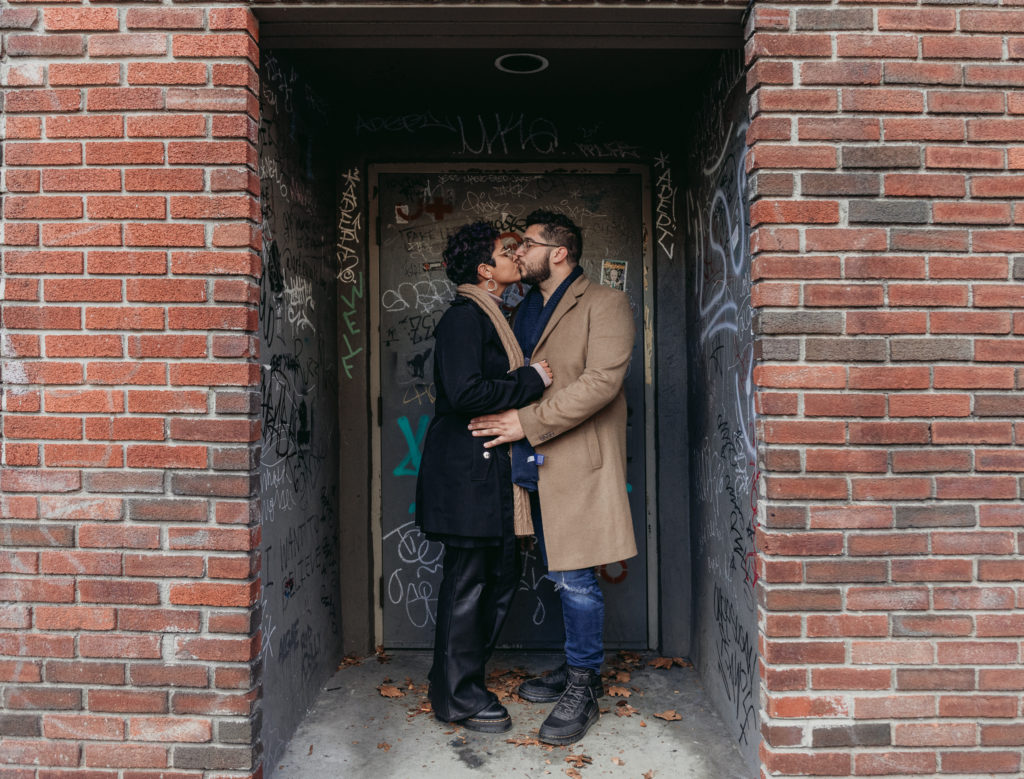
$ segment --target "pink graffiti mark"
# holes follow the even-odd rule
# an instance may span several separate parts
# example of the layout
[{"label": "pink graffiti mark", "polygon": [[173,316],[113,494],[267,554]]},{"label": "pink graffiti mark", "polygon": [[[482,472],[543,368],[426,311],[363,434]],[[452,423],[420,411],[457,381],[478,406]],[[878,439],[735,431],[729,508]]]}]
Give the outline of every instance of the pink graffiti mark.
[{"label": "pink graffiti mark", "polygon": [[415,214],[410,214],[408,207],[404,204],[397,204],[395,207],[395,212],[396,216],[405,221],[410,222],[416,220],[423,214],[424,208],[423,199],[418,200],[416,205],[417,209]]},{"label": "pink graffiti mark", "polygon": [[619,574],[613,575],[609,573],[607,564],[602,564],[599,568],[599,572],[602,578],[609,583],[616,584],[625,580],[628,575],[628,567],[626,561],[621,561],[616,564],[620,566]]},{"label": "pink graffiti mark", "polygon": [[435,196],[430,204],[426,205],[423,210],[433,215],[436,222],[443,220],[445,214],[453,213],[454,209],[452,204],[445,202],[441,196]]}]

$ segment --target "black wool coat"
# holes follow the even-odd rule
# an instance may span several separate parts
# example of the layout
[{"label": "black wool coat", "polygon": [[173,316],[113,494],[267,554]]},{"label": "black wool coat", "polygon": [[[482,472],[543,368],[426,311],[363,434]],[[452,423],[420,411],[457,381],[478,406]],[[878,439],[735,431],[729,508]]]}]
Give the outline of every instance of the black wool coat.
[{"label": "black wool coat", "polygon": [[544,382],[535,368],[526,365],[510,372],[508,357],[494,326],[484,311],[469,299],[457,296],[436,327],[434,352],[435,414],[428,428],[417,481],[416,522],[427,533],[479,538],[501,537],[503,522],[511,522],[512,495],[507,445],[484,449],[485,438],[474,438],[468,428],[469,421],[475,416],[523,406],[539,398],[544,390]]}]

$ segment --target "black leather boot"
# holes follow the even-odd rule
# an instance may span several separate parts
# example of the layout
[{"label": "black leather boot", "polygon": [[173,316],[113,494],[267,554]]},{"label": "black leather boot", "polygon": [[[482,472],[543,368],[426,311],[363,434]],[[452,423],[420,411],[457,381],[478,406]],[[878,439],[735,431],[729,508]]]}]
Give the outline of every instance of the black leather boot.
[{"label": "black leather boot", "polygon": [[566,671],[567,681],[565,689],[552,711],[540,727],[538,735],[540,742],[556,745],[565,745],[574,743],[582,739],[591,725],[599,718],[600,712],[594,688],[596,679],[600,683],[598,671],[568,666]]},{"label": "black leather boot", "polygon": [[495,699],[484,709],[470,717],[455,721],[455,724],[460,725],[470,730],[488,733],[503,733],[511,729],[512,725],[510,716],[506,708]]},{"label": "black leather boot", "polygon": [[[565,689],[567,678],[567,664],[565,662],[557,668],[546,672],[539,676],[523,681],[517,691],[518,695],[528,701],[539,703],[557,701]],[[595,673],[594,676],[593,691],[595,699],[604,696],[603,684],[600,675]]]}]

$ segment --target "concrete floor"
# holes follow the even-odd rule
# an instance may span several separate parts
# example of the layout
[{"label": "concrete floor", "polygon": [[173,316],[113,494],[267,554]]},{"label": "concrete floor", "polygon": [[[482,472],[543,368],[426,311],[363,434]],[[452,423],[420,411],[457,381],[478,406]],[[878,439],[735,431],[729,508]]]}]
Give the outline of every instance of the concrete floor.
[{"label": "concrete floor", "polygon": [[[707,700],[695,671],[689,667],[656,668],[648,664],[654,653],[610,653],[604,671],[606,694],[601,700],[602,716],[581,742],[567,747],[551,747],[536,742],[537,729],[554,704],[532,704],[510,696],[521,679],[557,665],[561,657],[546,653],[501,651],[490,662],[489,687],[501,697],[513,718],[513,730],[500,735],[475,733],[433,719],[426,697],[426,676],[430,663],[429,651],[393,651],[386,653],[384,663],[373,656],[343,667],[329,680],[276,765],[268,767],[268,779],[339,779],[444,777],[448,779],[505,777],[618,777],[639,779],[749,779],[756,774],[746,766],[730,734]],[[674,710],[682,719],[667,720],[653,715]],[[630,693],[629,698],[612,696],[612,684]],[[385,697],[380,690],[393,694],[402,691],[401,697]]]}]

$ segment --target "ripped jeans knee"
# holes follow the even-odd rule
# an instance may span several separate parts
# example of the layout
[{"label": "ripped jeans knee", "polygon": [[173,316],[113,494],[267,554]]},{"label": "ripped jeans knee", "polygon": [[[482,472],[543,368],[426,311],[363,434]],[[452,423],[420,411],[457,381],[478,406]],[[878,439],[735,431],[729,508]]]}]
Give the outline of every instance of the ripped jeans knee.
[{"label": "ripped jeans knee", "polygon": [[603,647],[604,597],[593,568],[566,571],[551,571],[546,575],[554,584],[561,601],[566,639],[565,648],[568,665],[600,671],[604,656]]},{"label": "ripped jeans knee", "polygon": [[582,597],[594,596],[595,592],[598,598],[602,596],[593,567],[579,570],[548,572],[547,577],[554,583],[556,592],[567,591],[575,596]]}]

